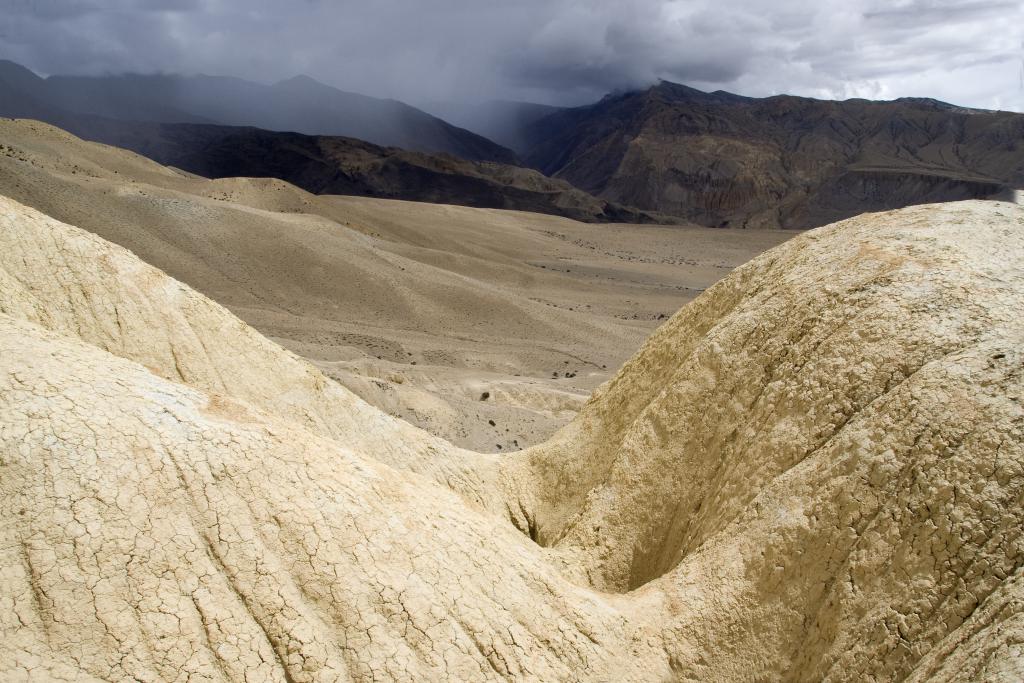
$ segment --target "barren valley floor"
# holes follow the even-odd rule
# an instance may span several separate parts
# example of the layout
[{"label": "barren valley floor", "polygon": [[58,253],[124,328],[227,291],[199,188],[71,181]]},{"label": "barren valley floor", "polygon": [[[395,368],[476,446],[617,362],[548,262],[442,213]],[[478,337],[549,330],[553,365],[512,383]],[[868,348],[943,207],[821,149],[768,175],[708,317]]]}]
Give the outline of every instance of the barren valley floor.
[{"label": "barren valley floor", "polygon": [[222,304],[269,337],[306,358],[372,404],[465,448],[488,452],[509,452],[541,441],[570,420],[596,386],[607,380],[661,322],[735,267],[796,233],[776,231],[717,230],[693,226],[590,224],[539,214],[353,197],[315,196],[279,180],[241,178],[209,180],[159,165],[130,152],[81,140],[40,122],[0,119],[0,193],[118,244]]}]

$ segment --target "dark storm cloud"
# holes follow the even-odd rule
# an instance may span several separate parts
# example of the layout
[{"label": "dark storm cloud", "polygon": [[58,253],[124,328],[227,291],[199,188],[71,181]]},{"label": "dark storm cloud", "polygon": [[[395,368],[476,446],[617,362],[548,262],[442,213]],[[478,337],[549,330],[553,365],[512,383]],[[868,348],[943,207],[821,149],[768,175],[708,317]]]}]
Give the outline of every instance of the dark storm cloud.
[{"label": "dark storm cloud", "polygon": [[734,26],[718,26],[714,16],[706,14],[685,18],[673,18],[666,10],[670,4],[659,5],[645,2],[622,2],[605,7],[577,7],[557,17],[535,35],[526,37],[524,43],[503,66],[503,73],[514,83],[540,88],[608,90],[646,84],[662,77],[691,81],[731,83],[742,74],[753,53],[736,39],[739,33]]},{"label": "dark storm cloud", "polygon": [[639,86],[664,78],[702,87],[758,95],[786,92],[822,97],[865,97],[930,96],[974,106],[1023,110],[1024,9],[1021,2],[992,0],[749,0],[742,2],[723,0],[375,0],[0,0],[0,55],[45,73],[164,72],[231,74],[266,82],[304,73],[345,89],[421,102],[499,97],[575,103],[595,98],[607,91]]}]

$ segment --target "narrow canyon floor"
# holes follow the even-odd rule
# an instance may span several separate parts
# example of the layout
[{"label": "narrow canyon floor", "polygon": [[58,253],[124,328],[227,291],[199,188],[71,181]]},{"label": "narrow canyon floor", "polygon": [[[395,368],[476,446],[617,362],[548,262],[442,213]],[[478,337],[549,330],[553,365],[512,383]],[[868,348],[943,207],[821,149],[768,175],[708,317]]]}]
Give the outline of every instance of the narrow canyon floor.
[{"label": "narrow canyon floor", "polygon": [[82,141],[56,128],[34,121],[4,119],[0,121],[0,193],[129,249],[144,260],[222,304],[265,335],[303,357],[373,405],[462,447],[484,452],[510,452],[540,442],[569,421],[596,387],[605,382],[659,324],[734,268],[795,233],[582,223],[562,218],[529,213],[351,197],[315,196],[279,180],[242,178],[210,180],[158,165],[129,151]]}]

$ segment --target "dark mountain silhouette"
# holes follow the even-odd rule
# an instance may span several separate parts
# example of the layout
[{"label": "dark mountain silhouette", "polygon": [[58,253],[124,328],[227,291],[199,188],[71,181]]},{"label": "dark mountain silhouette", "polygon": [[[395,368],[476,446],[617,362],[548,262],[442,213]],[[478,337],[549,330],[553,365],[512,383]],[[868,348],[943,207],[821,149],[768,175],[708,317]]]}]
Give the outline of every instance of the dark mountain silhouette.
[{"label": "dark mountain silhouette", "polygon": [[749,98],[720,91],[709,93],[664,81],[646,90],[608,96],[596,104],[557,112],[524,127],[526,163],[607,200],[677,216],[710,226],[809,228],[860,213],[928,202],[1000,196],[1010,187],[1024,185],[1024,114],[967,109],[920,97],[884,102],[861,100],[825,101],[789,96]]},{"label": "dark mountain silhouette", "polygon": [[477,134],[455,126],[402,102],[375,98],[339,90],[303,75],[268,86],[232,77],[129,74],[103,77],[55,76],[43,79],[13,62],[0,62],[0,78],[37,107],[120,120],[169,123],[214,123],[320,135],[355,137],[377,144],[429,152],[443,152],[471,160],[517,163],[515,153]]}]

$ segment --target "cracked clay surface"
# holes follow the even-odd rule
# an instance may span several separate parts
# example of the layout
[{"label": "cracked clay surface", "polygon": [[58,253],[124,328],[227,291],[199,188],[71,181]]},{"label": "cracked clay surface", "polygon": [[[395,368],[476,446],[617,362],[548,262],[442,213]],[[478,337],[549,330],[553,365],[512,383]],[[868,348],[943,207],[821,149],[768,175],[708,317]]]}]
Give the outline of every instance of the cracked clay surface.
[{"label": "cracked clay surface", "polygon": [[866,215],[798,236],[737,270],[668,321],[560,434],[536,448],[502,457],[469,453],[381,413],[210,301],[111,243],[0,197],[0,679],[100,681],[649,680],[1019,681],[1024,675],[1024,512],[1024,208],[995,202],[965,202]]}]

